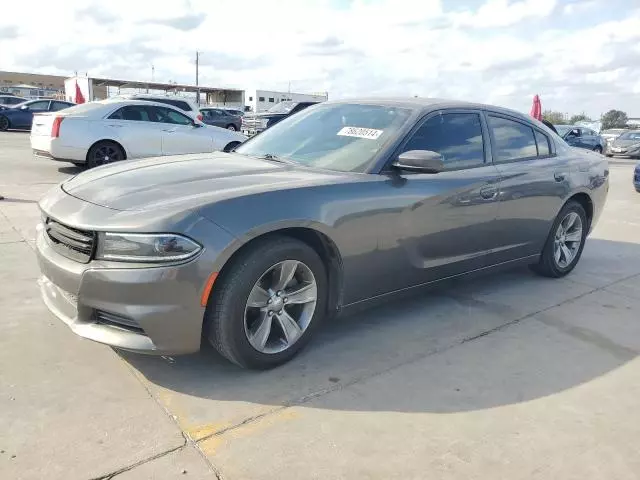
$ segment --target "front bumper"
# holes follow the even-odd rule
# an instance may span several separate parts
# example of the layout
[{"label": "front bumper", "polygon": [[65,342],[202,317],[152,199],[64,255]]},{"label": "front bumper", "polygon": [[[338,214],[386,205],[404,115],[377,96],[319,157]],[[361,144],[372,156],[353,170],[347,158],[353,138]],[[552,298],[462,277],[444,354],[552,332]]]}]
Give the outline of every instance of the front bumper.
[{"label": "front bumper", "polygon": [[[42,274],[39,281],[42,297],[50,311],[69,326],[73,332],[82,337],[123,349],[140,353],[163,354],[179,354],[195,352],[200,349],[204,307],[200,306],[201,289],[199,288],[202,272],[198,264],[199,257],[186,264],[159,267],[137,268],[116,268],[95,262],[83,264],[64,257],[52,248],[44,231],[40,228],[36,242],[37,258]],[[140,328],[133,329],[100,322],[96,312],[105,312],[130,320]]]}]

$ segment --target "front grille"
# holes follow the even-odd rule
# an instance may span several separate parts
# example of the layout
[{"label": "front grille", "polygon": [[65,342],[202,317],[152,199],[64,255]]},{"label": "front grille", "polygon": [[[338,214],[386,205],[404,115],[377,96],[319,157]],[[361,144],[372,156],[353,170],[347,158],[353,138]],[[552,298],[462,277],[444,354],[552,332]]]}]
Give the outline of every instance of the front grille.
[{"label": "front grille", "polygon": [[99,324],[106,325],[137,333],[144,333],[143,329],[139,325],[135,320],[116,314],[99,310],[94,310],[94,320]]},{"label": "front grille", "polygon": [[96,235],[95,232],[81,230],[64,225],[51,218],[46,218],[45,229],[48,237],[54,249],[66,257],[82,263],[88,263],[91,259],[94,252]]}]

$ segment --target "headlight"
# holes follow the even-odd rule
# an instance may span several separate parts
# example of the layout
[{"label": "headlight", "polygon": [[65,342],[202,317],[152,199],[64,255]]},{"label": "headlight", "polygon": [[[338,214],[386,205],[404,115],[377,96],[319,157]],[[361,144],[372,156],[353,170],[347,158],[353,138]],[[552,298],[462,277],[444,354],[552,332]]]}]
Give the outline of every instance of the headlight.
[{"label": "headlight", "polygon": [[136,262],[166,262],[186,260],[196,255],[202,248],[198,243],[186,237],[175,234],[151,234],[117,233],[99,232],[96,259],[102,260]]}]

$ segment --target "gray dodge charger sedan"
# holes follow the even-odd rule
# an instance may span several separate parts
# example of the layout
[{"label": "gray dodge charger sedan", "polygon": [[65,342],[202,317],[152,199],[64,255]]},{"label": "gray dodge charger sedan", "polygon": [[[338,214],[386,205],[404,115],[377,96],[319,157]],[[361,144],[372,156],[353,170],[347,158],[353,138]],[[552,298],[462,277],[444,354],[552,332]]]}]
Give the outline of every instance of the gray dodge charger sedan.
[{"label": "gray dodge charger sedan", "polygon": [[367,99],[321,103],[290,117],[236,148],[235,152],[163,157],[111,164],[80,174],[53,189],[41,201],[42,218],[37,239],[41,292],[47,307],[78,335],[122,349],[141,353],[178,354],[198,351],[204,337],[226,358],[246,368],[270,368],[288,360],[307,343],[324,319],[355,306],[472,273],[493,271],[518,265],[529,265],[542,276],[561,277],[569,273],[579,260],[587,235],[601,215],[608,188],[608,165],[604,156],[570,146],[543,124],[514,111],[486,105],[430,99],[387,100]]}]

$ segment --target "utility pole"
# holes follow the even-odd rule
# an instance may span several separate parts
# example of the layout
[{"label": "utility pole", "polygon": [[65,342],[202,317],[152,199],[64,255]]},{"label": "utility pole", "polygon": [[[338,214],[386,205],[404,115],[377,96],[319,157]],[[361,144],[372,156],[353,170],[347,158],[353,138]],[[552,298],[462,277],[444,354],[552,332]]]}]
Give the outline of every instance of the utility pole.
[{"label": "utility pole", "polygon": [[196,64],[195,62],[196,68],[196,80],[197,94],[196,98],[198,107],[200,106],[200,99],[199,78],[199,56],[201,52],[197,51],[196,52]]}]

